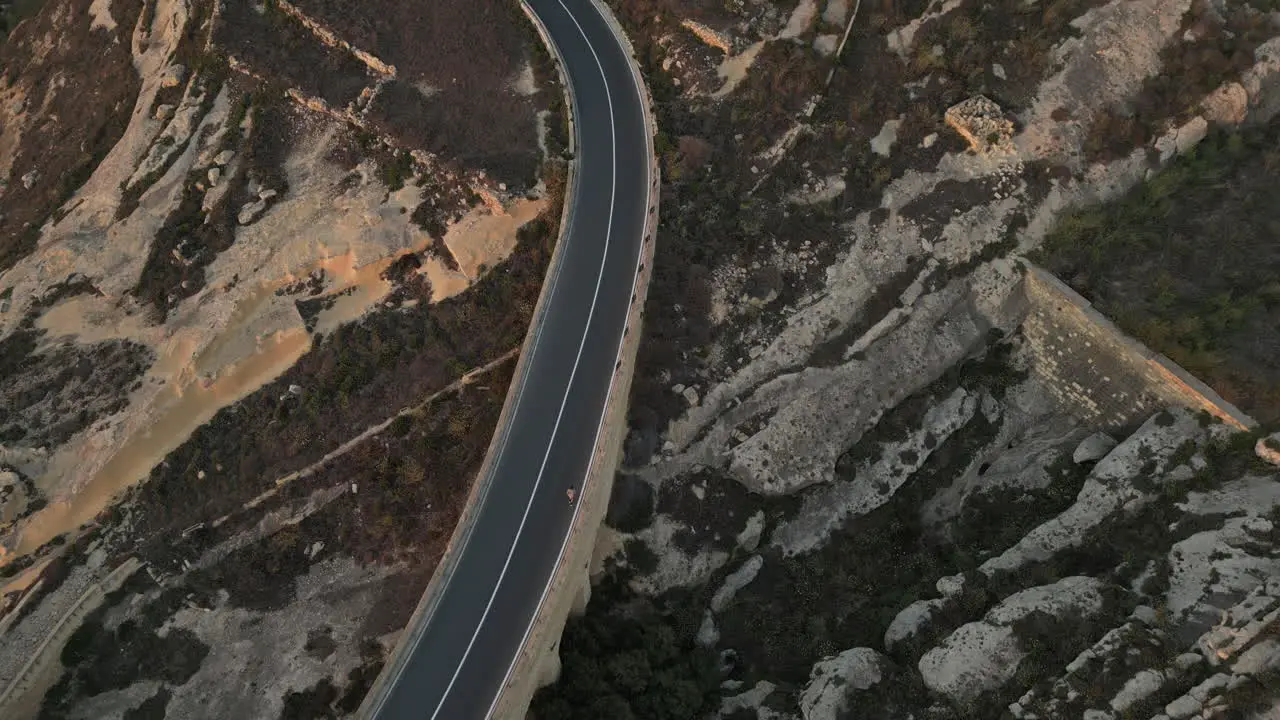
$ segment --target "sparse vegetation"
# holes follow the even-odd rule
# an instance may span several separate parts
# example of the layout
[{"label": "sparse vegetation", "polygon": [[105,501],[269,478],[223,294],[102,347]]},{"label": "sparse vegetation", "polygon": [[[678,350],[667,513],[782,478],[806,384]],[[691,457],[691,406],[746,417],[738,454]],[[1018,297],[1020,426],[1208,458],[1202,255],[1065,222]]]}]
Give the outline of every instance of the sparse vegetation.
[{"label": "sparse vegetation", "polygon": [[694,644],[692,627],[675,619],[681,610],[646,606],[628,614],[612,611],[628,593],[618,576],[595,590],[586,615],[569,621],[561,642],[562,672],[560,682],[538,693],[530,711],[540,720],[597,720],[605,717],[620,720],[683,720],[704,716],[716,708],[720,674],[715,654]]},{"label": "sparse vegetation", "polygon": [[1280,122],[1236,134],[1214,133],[1192,152],[1117,201],[1068,216],[1048,235],[1038,259],[1088,298],[1125,330],[1207,382],[1226,398],[1264,422],[1280,419],[1280,336],[1275,329],[1280,326],[1280,258],[1273,240],[1280,229],[1280,191],[1272,180],[1280,161]]},{"label": "sparse vegetation", "polygon": [[1171,42],[1161,52],[1162,72],[1146,81],[1132,108],[1106,110],[1097,116],[1091,124],[1085,150],[1090,160],[1108,160],[1128,154],[1132,149],[1146,144],[1172,126],[1180,125],[1197,113],[1205,96],[1225,83],[1239,79],[1241,73],[1253,65],[1255,49],[1274,34],[1269,16],[1250,3],[1236,3],[1222,8],[1226,16],[1220,21],[1216,10],[1210,12],[1208,3],[1196,2],[1184,18],[1178,41]]}]

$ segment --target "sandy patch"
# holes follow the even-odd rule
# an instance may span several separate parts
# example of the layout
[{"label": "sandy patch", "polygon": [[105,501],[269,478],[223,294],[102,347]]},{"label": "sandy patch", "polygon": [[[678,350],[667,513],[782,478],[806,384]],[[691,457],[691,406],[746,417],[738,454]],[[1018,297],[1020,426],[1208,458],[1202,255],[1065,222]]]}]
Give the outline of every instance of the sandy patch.
[{"label": "sandy patch", "polygon": [[51,560],[45,559],[34,564],[11,579],[0,588],[0,599],[11,593],[25,591],[32,586],[39,577]]},{"label": "sandy patch", "polygon": [[444,241],[457,261],[463,274],[473,280],[481,275],[481,267],[490,268],[510,255],[516,244],[516,233],[519,228],[539,215],[546,207],[546,199],[524,199],[516,201],[504,214],[492,214],[485,211],[473,211],[447,231]]},{"label": "sandy patch", "polygon": [[765,41],[759,41],[749,46],[740,53],[724,58],[717,70],[717,74],[724,82],[720,89],[711,94],[713,98],[723,98],[729,94],[745,79],[750,68],[765,45]]},{"label": "sandy patch", "polygon": [[[151,469],[189,437],[194,430],[208,421],[222,408],[248,395],[287,370],[310,348],[310,336],[300,328],[295,331],[277,334],[262,341],[256,354],[238,365],[225,369],[215,381],[168,385],[155,401],[156,413],[147,413],[153,420],[145,430],[129,438],[91,480],[68,498],[54,501],[27,520],[13,550],[13,556],[29,553],[59,534],[71,531],[90,521],[109,504],[116,495],[150,473]],[[90,446],[82,448],[81,453],[99,453],[102,449]]]},{"label": "sandy patch", "polygon": [[[400,202],[416,202],[418,190],[410,187],[392,196],[389,209],[361,205],[364,215],[347,206],[341,220],[312,218],[294,227],[317,229],[308,242],[291,249],[287,241],[272,249],[275,263],[263,260],[261,267],[301,260],[308,254],[320,258],[253,285],[238,284],[239,303],[223,311],[218,330],[210,336],[209,318],[198,317],[213,306],[207,298],[228,295],[225,289],[209,290],[183,304],[196,307],[182,314],[162,342],[156,342],[165,328],[146,327],[137,313],[117,326],[102,319],[120,317],[122,304],[103,297],[79,297],[60,303],[39,319],[40,326],[85,342],[122,336],[156,346],[159,359],[148,374],[150,381],[135,395],[127,419],[62,448],[38,483],[50,496],[61,490],[62,496],[25,521],[11,552],[0,563],[32,551],[49,540],[89,522],[120,493],[149,475],[152,468],[223,408],[252,393],[287,371],[312,345],[291,297],[276,295],[276,290],[316,269],[324,269],[333,282],[329,291],[336,303],[319,315],[315,331],[325,333],[360,317],[381,302],[393,288],[380,275],[398,256],[426,249],[432,239],[410,224],[391,234],[408,246],[360,241],[361,231],[388,231],[386,220],[406,217],[394,207]],[[422,270],[433,284],[433,302],[462,292],[482,274],[480,269],[496,267],[515,250],[517,230],[545,210],[546,199],[519,199],[498,215],[482,205],[448,229],[444,239],[461,268],[450,272],[438,259],[428,258]],[[287,219],[307,214],[300,208],[325,206],[321,198],[302,196],[280,214]],[[97,471],[85,473],[96,459],[108,458]],[[381,255],[371,262],[359,264],[359,256]],[[346,251],[335,255],[328,248],[346,245]]]},{"label": "sandy patch", "polygon": [[112,340],[125,339],[154,346],[161,332],[160,328],[147,325],[142,310],[105,296],[81,295],[64,300],[52,307],[37,319],[35,327],[47,331],[49,340],[73,339],[83,345]]},{"label": "sandy patch", "polygon": [[526,63],[521,70],[510,83],[511,90],[521,96],[532,96],[538,92],[535,75],[531,64]]}]

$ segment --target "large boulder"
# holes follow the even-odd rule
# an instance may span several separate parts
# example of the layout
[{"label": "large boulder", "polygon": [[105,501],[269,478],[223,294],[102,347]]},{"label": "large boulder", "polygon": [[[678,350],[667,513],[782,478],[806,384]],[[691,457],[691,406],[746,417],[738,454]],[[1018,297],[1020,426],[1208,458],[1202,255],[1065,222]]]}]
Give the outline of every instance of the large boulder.
[{"label": "large boulder", "polygon": [[801,693],[800,706],[804,720],[837,720],[850,693],[867,690],[880,683],[886,672],[888,665],[888,659],[871,648],[860,647],[851,649],[817,663],[812,669],[809,682]]},{"label": "large boulder", "polygon": [[1101,460],[1117,446],[1117,441],[1109,435],[1103,432],[1097,432],[1084,439],[1075,449],[1072,455],[1073,462],[1079,464]]}]

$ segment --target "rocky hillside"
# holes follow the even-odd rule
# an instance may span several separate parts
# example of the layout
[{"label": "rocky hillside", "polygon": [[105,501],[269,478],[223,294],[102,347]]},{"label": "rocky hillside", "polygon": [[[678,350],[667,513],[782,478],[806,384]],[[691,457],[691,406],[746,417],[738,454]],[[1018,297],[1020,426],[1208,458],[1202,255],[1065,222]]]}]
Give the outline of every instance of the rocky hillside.
[{"label": "rocky hillside", "polygon": [[357,706],[434,570],[488,443],[558,230],[567,139],[562,97],[549,58],[517,5],[506,2],[385,2],[359,7],[309,0],[51,0],[5,5],[9,34],[0,48],[0,587],[0,717],[315,717],[348,714]]},{"label": "rocky hillside", "polygon": [[[1280,16],[1268,2],[1159,1],[706,3],[678,1],[616,4],[643,55],[659,107],[666,199],[624,469],[618,474],[593,603],[562,643],[563,676],[534,702],[536,718],[1109,718],[1274,717],[1280,710],[1277,607],[1280,472],[1259,457],[1261,434],[1209,414],[1152,402],[1176,376],[1147,371],[1120,381],[1113,347],[1079,334],[1049,348],[1028,319],[1061,310],[1029,296],[1024,257],[1048,262],[1106,313],[1142,297],[1141,313],[1167,319],[1180,307],[1219,307],[1233,325],[1202,317],[1222,365],[1260,387],[1277,367],[1269,347],[1275,300],[1243,279],[1244,262],[1212,262],[1188,249],[1217,243],[1197,207],[1236,214],[1252,228],[1270,186],[1251,181],[1274,148],[1280,83]],[[1223,372],[1202,379],[1261,419],[1271,417]],[[1258,296],[1241,316],[1209,299],[1227,286]],[[1141,286],[1153,265],[1172,274],[1159,305]],[[1197,329],[1179,325],[1156,349],[1170,354]],[[1254,253],[1258,274],[1276,269],[1270,253]],[[1134,232],[1145,216],[1166,230]],[[1263,229],[1232,246],[1263,244]]]}]

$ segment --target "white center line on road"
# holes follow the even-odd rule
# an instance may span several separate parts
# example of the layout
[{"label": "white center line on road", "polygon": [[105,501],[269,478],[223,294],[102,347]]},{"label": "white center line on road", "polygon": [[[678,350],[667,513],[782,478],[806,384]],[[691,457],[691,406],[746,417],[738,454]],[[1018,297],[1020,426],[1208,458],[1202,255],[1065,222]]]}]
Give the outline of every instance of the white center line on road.
[{"label": "white center line on road", "polygon": [[[554,577],[554,572],[548,579],[532,617],[519,645],[521,652],[527,644],[539,613],[550,591]],[[485,717],[492,718],[497,708],[498,704],[519,660],[519,651],[512,659]],[[559,568],[564,558],[582,503],[575,504],[574,513],[557,557],[556,568]],[[598,55],[578,20],[565,4],[563,0],[556,0],[574,23],[590,48],[603,77],[604,71]],[[639,276],[640,268],[645,252],[645,243],[643,237],[638,248],[635,266],[632,276],[633,286]],[[646,208],[652,186],[652,169],[646,157],[645,170]],[[645,107],[647,101],[640,88],[636,83],[638,78],[632,73],[628,73],[641,108]],[[593,452],[599,445],[606,418],[602,412],[592,444]],[[614,358],[620,358],[627,337],[624,332],[620,337]],[[609,408],[614,389],[611,376],[611,380],[604,404],[604,413]],[[586,486],[592,470],[590,463],[586,475],[583,479],[581,497],[586,497]],[[646,122],[643,131],[647,136],[649,129]],[[648,221],[647,212],[641,227]],[[616,141],[615,143],[615,175],[616,173]],[[612,116],[612,103],[610,94],[610,110]],[[608,91],[607,76],[604,82]],[[628,315],[632,309],[628,304]],[[609,20],[602,18],[607,25]]]},{"label": "white center line on road", "polygon": [[[591,304],[572,368],[545,453],[515,536],[508,551],[501,571],[491,593],[481,617],[437,705],[430,716],[431,720],[436,720],[445,704],[460,674],[491,611],[500,587],[508,572],[514,554],[524,530],[534,501],[537,495],[562,420],[568,397],[578,370],[598,301],[609,251],[614,214],[616,206],[617,174],[617,146],[616,127],[612,99],[607,76],[597,53],[579,22],[562,0],[557,0],[578,29],[591,52],[599,70],[605,93],[610,117],[611,171],[610,202],[603,253]],[[575,505],[573,516],[575,521],[582,503]]]}]

